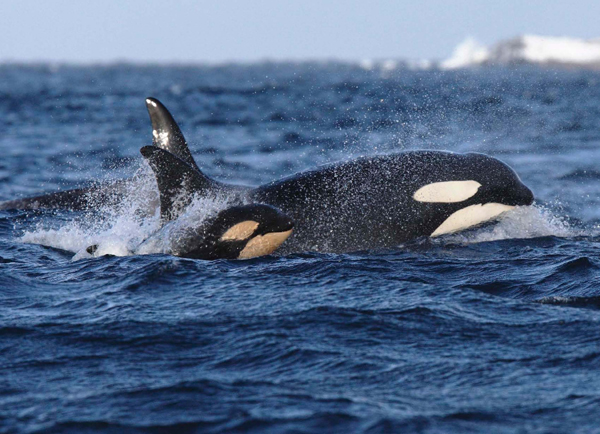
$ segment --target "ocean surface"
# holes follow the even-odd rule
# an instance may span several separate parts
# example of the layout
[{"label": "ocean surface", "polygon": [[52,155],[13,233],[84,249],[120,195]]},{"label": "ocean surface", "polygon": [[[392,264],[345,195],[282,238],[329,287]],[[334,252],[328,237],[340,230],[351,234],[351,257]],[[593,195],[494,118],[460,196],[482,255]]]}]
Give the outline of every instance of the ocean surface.
[{"label": "ocean surface", "polygon": [[[332,63],[255,64],[251,65],[193,66],[0,66],[0,201],[136,175],[148,182],[124,197],[121,207],[94,212],[0,211],[0,432],[5,433],[175,433],[415,433],[587,433],[600,432],[600,73],[594,71],[490,68],[467,71],[421,71]],[[160,99],[178,120],[198,164],[210,177],[254,186],[322,164],[363,156],[417,149],[485,152],[510,164],[536,195],[534,206],[515,209],[494,224],[437,239],[419,239],[393,249],[330,254],[310,252],[240,261],[200,261],[161,255],[103,257],[76,260],[75,254],[94,242],[103,243],[112,254],[123,254],[125,245],[146,236],[157,221],[136,212],[155,187],[138,149],[151,143],[151,129],[144,101],[148,95]]]}]

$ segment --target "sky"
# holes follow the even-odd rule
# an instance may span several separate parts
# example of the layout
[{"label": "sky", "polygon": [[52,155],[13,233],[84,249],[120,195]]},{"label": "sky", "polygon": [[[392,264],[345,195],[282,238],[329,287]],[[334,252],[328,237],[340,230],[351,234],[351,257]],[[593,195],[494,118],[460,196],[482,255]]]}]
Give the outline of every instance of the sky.
[{"label": "sky", "polygon": [[104,62],[123,61],[148,62],[214,62],[272,60],[332,59],[347,60],[381,59],[436,60],[449,58],[454,47],[469,36],[486,45],[522,34],[600,38],[600,0],[555,1],[551,0],[363,0],[210,0],[3,0],[0,10],[0,61]]}]

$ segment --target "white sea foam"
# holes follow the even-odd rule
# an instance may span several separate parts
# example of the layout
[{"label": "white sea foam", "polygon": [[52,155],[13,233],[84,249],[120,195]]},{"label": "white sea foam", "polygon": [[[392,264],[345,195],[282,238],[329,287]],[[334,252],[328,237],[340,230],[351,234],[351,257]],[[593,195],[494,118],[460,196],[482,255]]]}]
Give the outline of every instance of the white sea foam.
[{"label": "white sea foam", "polygon": [[146,239],[139,247],[135,253],[140,254],[165,253],[172,251],[172,247],[178,245],[181,239],[188,236],[190,228],[198,227],[208,218],[215,215],[227,206],[228,202],[226,198],[222,197],[195,197],[190,205],[186,208],[185,212],[174,221],[170,222]]},{"label": "white sea foam", "polygon": [[91,257],[86,249],[91,246],[98,246],[93,256],[111,255],[120,256],[131,255],[141,243],[147,240],[152,241],[144,243],[143,250],[135,253],[142,254],[163,253],[169,250],[170,243],[185,233],[185,229],[195,225],[199,225],[202,221],[225,207],[228,201],[224,198],[195,198],[178,219],[161,229],[160,210],[158,204],[158,196],[153,178],[147,167],[142,167],[120,193],[122,198],[116,207],[98,206],[98,212],[90,215],[79,216],[57,228],[48,226],[49,221],[42,221],[20,238],[22,242],[39,244],[74,252],[73,260]]},{"label": "white sea foam", "polygon": [[563,218],[553,215],[548,209],[538,206],[522,206],[501,215],[496,223],[472,230],[448,235],[444,237],[442,242],[469,243],[476,243],[510,239],[525,239],[549,236],[568,237],[579,235],[578,231],[566,222]]}]

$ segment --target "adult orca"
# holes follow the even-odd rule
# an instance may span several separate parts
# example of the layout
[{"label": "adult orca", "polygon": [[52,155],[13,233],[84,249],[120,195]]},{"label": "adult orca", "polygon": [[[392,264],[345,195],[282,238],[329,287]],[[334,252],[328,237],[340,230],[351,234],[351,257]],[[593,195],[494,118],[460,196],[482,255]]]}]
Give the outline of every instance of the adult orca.
[{"label": "adult orca", "polygon": [[530,205],[533,201],[533,193],[523,185],[514,171],[500,161],[482,154],[457,154],[435,151],[414,151],[391,155],[357,159],[349,162],[336,164],[305,172],[255,188],[241,189],[237,186],[229,192],[227,185],[210,179],[168,151],[148,145],[140,151],[169,188],[170,196],[177,199],[179,207],[160,211],[172,218],[184,209],[194,195],[209,196],[228,195],[232,201],[242,203],[263,203],[272,205],[291,217],[295,224],[294,233],[279,251],[283,254],[302,251],[343,252],[394,246],[420,236],[437,236],[469,228],[490,220],[519,205]]},{"label": "adult orca", "polygon": [[[293,223],[289,217],[271,206],[260,204],[250,204],[239,206],[232,206],[220,211],[215,215],[203,220],[197,225],[186,222],[182,224],[176,220],[166,221],[163,227],[126,254],[142,254],[161,253],[188,258],[209,260],[220,259],[248,259],[273,253],[292,233]],[[78,259],[88,256],[100,256],[111,252],[96,244],[77,254]]]},{"label": "adult orca", "polygon": [[533,202],[533,195],[509,166],[494,158],[478,153],[459,154],[441,151],[422,150],[362,158],[321,167],[254,188],[227,184],[210,179],[198,169],[179,127],[167,109],[156,99],[149,97],[146,101],[153,127],[153,145],[142,148],[142,154],[153,168],[168,194],[179,207],[161,207],[161,213],[172,219],[184,209],[194,195],[225,195],[233,204],[262,203],[273,206],[289,216],[295,223],[294,232],[278,252],[285,253],[308,251],[331,252],[346,252],[366,249],[392,247],[409,240],[424,236],[437,236],[472,227],[495,218],[502,213],[516,206],[529,205]]}]

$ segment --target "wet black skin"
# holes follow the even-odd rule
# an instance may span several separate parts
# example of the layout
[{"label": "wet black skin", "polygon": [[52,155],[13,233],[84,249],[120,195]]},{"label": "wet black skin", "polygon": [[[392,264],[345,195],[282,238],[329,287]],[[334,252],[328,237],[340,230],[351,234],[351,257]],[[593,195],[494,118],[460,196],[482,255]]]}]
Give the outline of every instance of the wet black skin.
[{"label": "wet black skin", "polygon": [[[162,180],[161,201],[169,202],[168,197],[200,195],[225,195],[238,203],[264,203],[279,209],[295,222],[294,233],[277,252],[285,253],[306,251],[345,252],[366,249],[392,247],[414,238],[431,235],[451,214],[470,205],[492,203],[517,206],[533,203],[533,195],[511,168],[497,159],[478,153],[460,154],[438,151],[411,151],[388,155],[369,157],[335,164],[300,173],[256,188],[225,184],[208,178],[193,165],[187,163],[189,151],[179,128],[172,128],[176,123],[163,105],[155,99],[149,99],[148,107],[154,130],[163,132],[153,145],[142,148],[141,153]],[[464,201],[455,203],[426,203],[415,201],[412,196],[420,188],[433,182],[460,181],[475,180],[482,185],[475,195]],[[19,202],[19,208],[26,207],[30,202],[26,199]],[[0,208],[14,207],[4,203]],[[49,207],[54,207],[49,199]]]},{"label": "wet black skin", "polygon": [[[244,189],[232,185],[229,195],[241,203],[264,203],[274,206],[289,216],[295,223],[294,233],[278,251],[282,253],[306,251],[341,252],[394,246],[417,237],[431,235],[451,214],[470,205],[490,203],[499,203],[512,206],[529,205],[533,202],[533,194],[520,180],[512,169],[498,160],[482,154],[458,154],[436,151],[413,151],[393,155],[365,158],[333,165],[302,173],[253,189]],[[190,197],[199,192],[203,194],[221,194],[228,191],[228,185],[213,181],[206,183],[204,175],[187,165],[170,153],[159,148],[148,146],[140,150],[158,174],[164,185],[180,185],[172,179],[186,179],[185,185],[193,188],[183,189],[175,194],[185,197]],[[482,185],[474,196],[464,201],[455,203],[427,203],[415,201],[412,196],[420,188],[432,182],[474,180]],[[176,193],[172,188],[169,194]]]}]

